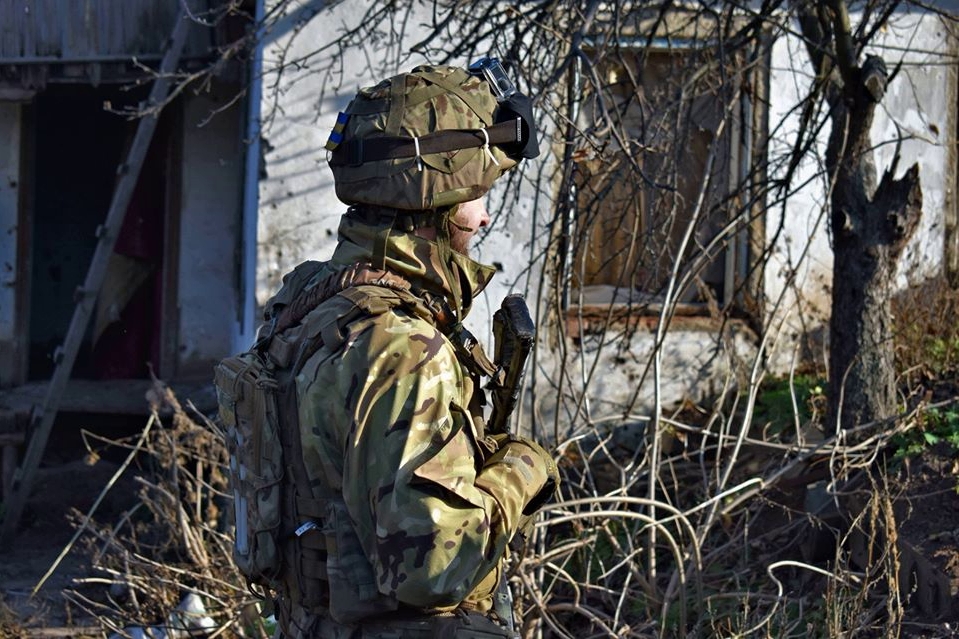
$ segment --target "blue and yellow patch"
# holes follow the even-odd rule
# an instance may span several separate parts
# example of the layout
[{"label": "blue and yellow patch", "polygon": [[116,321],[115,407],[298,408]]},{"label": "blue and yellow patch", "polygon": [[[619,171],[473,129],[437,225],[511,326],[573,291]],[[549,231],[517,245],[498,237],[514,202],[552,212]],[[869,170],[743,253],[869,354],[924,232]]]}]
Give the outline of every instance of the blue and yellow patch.
[{"label": "blue and yellow patch", "polygon": [[343,139],[343,131],[349,119],[349,114],[342,112],[340,112],[337,117],[336,123],[330,134],[325,146],[326,150],[331,151],[337,148]]}]

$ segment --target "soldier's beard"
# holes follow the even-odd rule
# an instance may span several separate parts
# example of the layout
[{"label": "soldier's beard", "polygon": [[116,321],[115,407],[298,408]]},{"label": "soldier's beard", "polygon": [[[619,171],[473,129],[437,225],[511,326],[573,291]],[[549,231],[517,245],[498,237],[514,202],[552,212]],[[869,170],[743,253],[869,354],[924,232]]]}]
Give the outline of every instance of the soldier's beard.
[{"label": "soldier's beard", "polygon": [[[455,251],[464,255],[470,256],[470,245],[474,236],[476,235],[476,231],[468,227],[460,226],[451,220],[448,226],[449,240],[450,248]],[[436,230],[430,227],[423,227],[416,230],[415,234],[420,237],[430,240],[435,240],[437,236]]]},{"label": "soldier's beard", "polygon": [[455,227],[452,227],[450,235],[450,244],[452,249],[464,255],[469,256],[470,254],[470,244],[474,233],[463,231]]}]

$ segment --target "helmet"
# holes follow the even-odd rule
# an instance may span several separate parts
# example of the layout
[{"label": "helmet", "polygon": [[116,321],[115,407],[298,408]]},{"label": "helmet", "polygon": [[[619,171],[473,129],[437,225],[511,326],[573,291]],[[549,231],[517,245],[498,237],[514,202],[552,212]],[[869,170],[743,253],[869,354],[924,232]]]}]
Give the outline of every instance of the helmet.
[{"label": "helmet", "polygon": [[[529,144],[536,139],[527,98],[517,93],[507,96],[509,104],[498,101],[493,88],[483,76],[458,67],[438,66],[418,66],[408,73],[401,74],[359,91],[345,112],[340,114],[327,146],[337,197],[346,204],[366,204],[405,210],[436,209],[475,199],[486,193],[498,177],[529,155]],[[518,109],[508,106],[524,101],[527,109]]]}]

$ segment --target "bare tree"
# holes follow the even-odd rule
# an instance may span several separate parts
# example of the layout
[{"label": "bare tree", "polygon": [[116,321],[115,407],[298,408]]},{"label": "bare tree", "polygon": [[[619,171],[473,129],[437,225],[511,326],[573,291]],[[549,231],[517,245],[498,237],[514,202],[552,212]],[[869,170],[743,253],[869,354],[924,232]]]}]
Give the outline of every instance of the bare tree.
[{"label": "bare tree", "polygon": [[895,179],[899,158],[898,152],[878,184],[870,131],[877,105],[882,101],[889,78],[886,63],[876,55],[862,55],[870,36],[881,28],[901,3],[893,2],[867,7],[867,20],[853,32],[846,3],[836,0],[824,3],[799,3],[800,21],[817,81],[828,104],[831,127],[825,160],[830,179],[831,224],[835,258],[830,336],[829,422],[846,427],[894,417],[897,411],[891,304],[898,257],[916,229],[923,209],[918,163],[909,168],[901,179]]}]

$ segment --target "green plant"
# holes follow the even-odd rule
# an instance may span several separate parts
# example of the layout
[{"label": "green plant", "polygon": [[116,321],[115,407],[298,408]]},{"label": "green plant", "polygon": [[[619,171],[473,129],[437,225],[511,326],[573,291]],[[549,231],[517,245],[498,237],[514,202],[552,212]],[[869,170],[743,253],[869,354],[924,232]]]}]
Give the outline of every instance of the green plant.
[{"label": "green plant", "polygon": [[824,395],[825,379],[814,375],[797,375],[791,378],[782,378],[764,381],[756,400],[753,424],[764,427],[767,433],[774,435],[789,432],[796,423],[805,424],[816,420],[821,413],[824,406]]},{"label": "green plant", "polygon": [[917,427],[906,432],[895,435],[890,441],[896,459],[902,459],[919,455],[928,447],[944,442],[948,444],[953,451],[959,451],[959,403],[946,409],[931,408],[922,413]]}]

